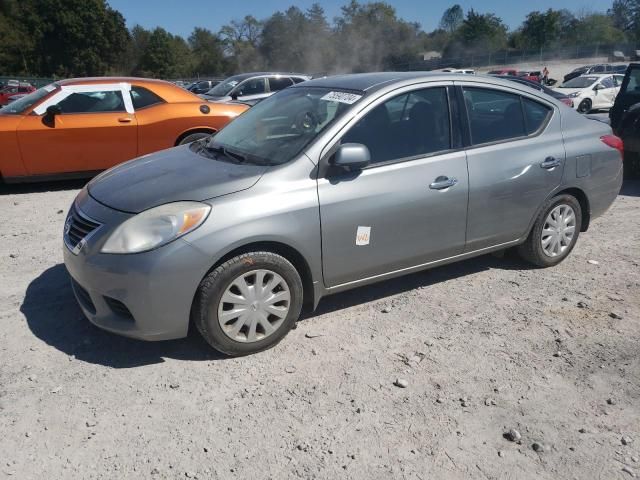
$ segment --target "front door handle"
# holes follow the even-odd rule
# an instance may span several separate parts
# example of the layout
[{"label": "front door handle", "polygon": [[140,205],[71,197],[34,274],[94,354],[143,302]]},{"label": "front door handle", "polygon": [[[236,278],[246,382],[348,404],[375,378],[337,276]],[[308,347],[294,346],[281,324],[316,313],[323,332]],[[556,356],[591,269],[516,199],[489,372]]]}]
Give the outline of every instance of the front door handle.
[{"label": "front door handle", "polygon": [[123,123],[128,123],[132,122],[132,118],[128,117],[120,117],[122,118],[118,118],[118,122]]},{"label": "front door handle", "polygon": [[457,184],[458,180],[455,177],[439,176],[429,186],[430,189],[439,190],[443,190],[451,187]]},{"label": "front door handle", "polygon": [[556,167],[560,166],[561,162],[555,158],[553,157],[548,157],[540,164],[541,168],[542,168],[550,170]]}]

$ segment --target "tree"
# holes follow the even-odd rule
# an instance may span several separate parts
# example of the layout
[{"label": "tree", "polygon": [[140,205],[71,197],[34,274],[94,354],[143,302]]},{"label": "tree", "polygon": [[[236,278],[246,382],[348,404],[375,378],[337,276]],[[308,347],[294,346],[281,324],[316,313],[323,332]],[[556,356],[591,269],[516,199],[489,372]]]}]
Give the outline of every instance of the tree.
[{"label": "tree", "polygon": [[31,36],[32,51],[27,51],[23,54],[28,57],[25,61],[29,70],[36,74],[48,76],[54,75],[65,76],[89,76],[107,74],[117,65],[129,42],[129,35],[123,16],[118,12],[110,8],[104,0],[20,0],[16,5],[11,25],[19,31],[28,32],[27,38]]},{"label": "tree", "polygon": [[224,45],[226,53],[234,65],[234,69],[245,70],[255,70],[260,68],[263,62],[258,53],[258,46],[262,30],[262,23],[251,15],[246,15],[242,21],[234,20],[229,24],[222,27],[219,33]]},{"label": "tree", "polygon": [[189,47],[182,37],[172,35],[162,28],[156,27],[150,34],[146,45],[134,73],[141,76],[165,78],[177,78],[190,75],[191,71],[191,59]]},{"label": "tree", "polygon": [[479,14],[475,10],[471,9],[462,23],[457,32],[457,36],[467,48],[475,49],[485,51],[497,50],[505,47],[507,43],[507,28],[499,17],[493,14]]},{"label": "tree", "polygon": [[623,31],[615,27],[613,19],[608,15],[591,13],[586,15],[578,20],[577,30],[579,37],[578,39],[581,44],[586,45],[602,44],[611,45],[626,41],[625,35]]},{"label": "tree", "polygon": [[439,26],[440,29],[449,33],[452,34],[460,27],[464,19],[464,13],[462,7],[458,4],[456,4],[451,7],[445,10],[441,19]]},{"label": "tree", "polygon": [[397,18],[395,9],[387,3],[379,2],[361,4],[353,0],[348,4],[342,7],[342,16],[336,19],[335,40],[337,70],[358,72],[365,71],[404,68],[409,64],[416,62],[421,48],[420,28],[418,24],[407,22]]},{"label": "tree", "polygon": [[323,70],[329,63],[332,52],[331,33],[322,9],[318,4],[314,4],[310,9],[304,12],[297,7],[291,7],[284,12],[277,12],[264,22],[259,50],[265,61],[268,68],[279,70],[288,70],[317,72]]},{"label": "tree", "polygon": [[206,29],[196,27],[188,39],[188,43],[190,48],[193,61],[193,67],[196,73],[200,74],[217,75],[221,74],[227,70],[227,62],[224,57],[223,44],[219,37]]}]

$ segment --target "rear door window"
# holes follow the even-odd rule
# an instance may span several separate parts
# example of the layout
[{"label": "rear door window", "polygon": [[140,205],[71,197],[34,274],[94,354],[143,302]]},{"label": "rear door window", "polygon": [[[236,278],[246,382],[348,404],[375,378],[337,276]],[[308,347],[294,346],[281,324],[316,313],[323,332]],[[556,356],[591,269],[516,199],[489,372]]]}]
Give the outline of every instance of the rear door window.
[{"label": "rear door window", "polygon": [[132,86],[130,94],[131,94],[132,101],[134,109],[137,110],[159,104],[164,103],[164,100],[154,93],[147,89],[143,87],[136,86]]},{"label": "rear door window", "polygon": [[527,134],[531,135],[543,128],[546,124],[552,112],[551,108],[538,102],[523,97],[523,103]]},{"label": "rear door window", "polygon": [[479,88],[464,88],[464,96],[470,127],[472,144],[477,145],[526,136],[527,132],[520,96],[499,90]]},{"label": "rear door window", "polygon": [[269,80],[269,88],[271,92],[275,92],[283,89],[287,87],[292,85],[293,83],[291,79],[287,77],[271,77],[267,80]]}]

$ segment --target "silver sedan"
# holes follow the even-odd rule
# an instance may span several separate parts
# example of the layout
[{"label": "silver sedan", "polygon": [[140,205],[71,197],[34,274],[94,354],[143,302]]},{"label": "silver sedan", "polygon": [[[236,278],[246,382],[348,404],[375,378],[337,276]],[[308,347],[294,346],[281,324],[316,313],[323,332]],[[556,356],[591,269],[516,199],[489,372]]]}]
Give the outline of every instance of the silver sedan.
[{"label": "silver sedan", "polygon": [[293,326],[305,304],[314,309],[322,297],[362,285],[515,246],[524,260],[540,267],[551,267],[564,260],[593,220],[610,208],[622,184],[622,144],[606,124],[588,119],[541,92],[494,77],[415,73],[360,74],[323,78],[292,86],[261,102],[212,137],[127,162],[96,177],[77,197],[68,213],[64,234],[64,257],[79,304],[91,322],[111,332],[151,341],[185,337],[191,321],[214,348],[230,355],[245,355],[274,346]]}]

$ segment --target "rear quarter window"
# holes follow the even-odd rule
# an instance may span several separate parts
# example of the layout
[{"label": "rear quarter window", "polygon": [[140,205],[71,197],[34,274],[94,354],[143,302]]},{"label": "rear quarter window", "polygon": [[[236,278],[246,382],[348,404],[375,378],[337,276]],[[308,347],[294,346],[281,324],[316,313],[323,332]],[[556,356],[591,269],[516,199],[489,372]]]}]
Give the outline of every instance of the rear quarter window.
[{"label": "rear quarter window", "polygon": [[528,135],[533,134],[544,128],[552,112],[551,108],[532,100],[523,97],[523,103],[525,118],[526,130]]}]

